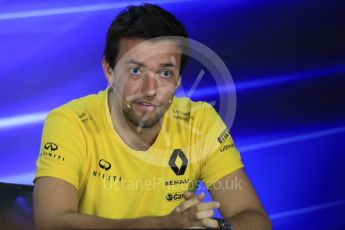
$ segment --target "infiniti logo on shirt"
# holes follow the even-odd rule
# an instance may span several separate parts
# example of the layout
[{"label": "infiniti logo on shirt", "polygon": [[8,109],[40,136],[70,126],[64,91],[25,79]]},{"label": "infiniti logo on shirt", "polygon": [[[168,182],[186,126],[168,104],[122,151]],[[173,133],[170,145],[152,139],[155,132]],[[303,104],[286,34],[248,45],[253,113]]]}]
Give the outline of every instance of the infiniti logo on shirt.
[{"label": "infiniti logo on shirt", "polygon": [[58,147],[55,143],[49,142],[48,142],[44,145],[44,149],[54,151],[58,149]]},{"label": "infiniti logo on shirt", "polygon": [[107,171],[108,170],[111,168],[111,164],[107,161],[103,159],[102,158],[99,162],[99,166],[103,169]]}]

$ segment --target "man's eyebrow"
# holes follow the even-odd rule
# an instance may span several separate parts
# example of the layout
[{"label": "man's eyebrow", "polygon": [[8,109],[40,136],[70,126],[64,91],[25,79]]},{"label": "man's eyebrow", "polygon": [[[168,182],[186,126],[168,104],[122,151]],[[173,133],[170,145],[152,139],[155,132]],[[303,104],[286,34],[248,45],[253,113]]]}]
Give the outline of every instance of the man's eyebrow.
[{"label": "man's eyebrow", "polygon": [[171,67],[176,68],[177,66],[175,64],[171,63],[163,63],[159,65],[162,67]]},{"label": "man's eyebrow", "polygon": [[[132,59],[125,62],[128,64],[133,64],[137,65],[141,67],[144,67],[145,66],[144,63],[143,63]],[[175,68],[178,67],[174,64],[169,62],[167,63],[162,63],[161,62],[160,67],[166,68],[164,67],[171,67]]]},{"label": "man's eyebrow", "polygon": [[125,62],[128,64],[133,64],[143,67],[144,65],[144,64],[138,61],[134,60],[130,60]]}]

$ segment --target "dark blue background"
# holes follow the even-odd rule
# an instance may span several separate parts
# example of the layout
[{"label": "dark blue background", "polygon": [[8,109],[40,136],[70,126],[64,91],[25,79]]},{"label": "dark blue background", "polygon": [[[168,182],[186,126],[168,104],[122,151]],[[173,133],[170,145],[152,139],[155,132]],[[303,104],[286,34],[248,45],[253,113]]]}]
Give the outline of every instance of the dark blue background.
[{"label": "dark blue background", "polygon": [[[344,1],[260,1],[251,0],[210,1],[196,0],[192,1],[157,1],[160,5],[174,13],[186,25],[191,37],[206,45],[216,52],[229,68],[237,88],[237,111],[231,133],[240,152],[248,174],[273,222],[274,229],[345,229],[345,196],[345,35]],[[0,164],[0,182],[31,184],[39,148],[44,116],[50,110],[72,99],[96,92],[107,87],[101,68],[101,61],[106,31],[110,22],[126,2],[94,1],[86,6],[84,1],[18,1],[0,1],[0,143],[1,147]],[[219,109],[219,95],[214,81],[207,75],[200,83],[192,96],[194,100],[216,101],[215,107]],[[192,64],[183,76],[183,84],[186,91],[192,85],[199,70]]]}]

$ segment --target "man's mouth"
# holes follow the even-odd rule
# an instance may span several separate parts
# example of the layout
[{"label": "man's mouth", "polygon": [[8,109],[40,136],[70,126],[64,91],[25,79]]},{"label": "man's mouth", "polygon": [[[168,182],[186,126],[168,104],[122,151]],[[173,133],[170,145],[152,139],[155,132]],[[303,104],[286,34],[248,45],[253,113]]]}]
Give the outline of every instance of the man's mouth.
[{"label": "man's mouth", "polygon": [[156,105],[149,102],[137,101],[132,103],[142,109],[149,110],[153,110],[157,107]]}]

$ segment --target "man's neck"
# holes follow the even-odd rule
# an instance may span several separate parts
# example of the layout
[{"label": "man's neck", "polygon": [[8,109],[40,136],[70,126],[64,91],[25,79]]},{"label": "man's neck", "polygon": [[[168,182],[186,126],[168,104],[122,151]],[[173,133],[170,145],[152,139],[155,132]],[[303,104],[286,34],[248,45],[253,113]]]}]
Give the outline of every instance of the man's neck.
[{"label": "man's neck", "polygon": [[160,131],[163,122],[159,122],[152,127],[148,128],[141,128],[135,125],[126,118],[123,113],[119,102],[114,100],[114,93],[110,91],[108,94],[108,105],[113,126],[116,131],[121,138],[127,145],[136,150],[140,151],[144,151],[148,149],[152,146],[156,139]]}]

